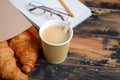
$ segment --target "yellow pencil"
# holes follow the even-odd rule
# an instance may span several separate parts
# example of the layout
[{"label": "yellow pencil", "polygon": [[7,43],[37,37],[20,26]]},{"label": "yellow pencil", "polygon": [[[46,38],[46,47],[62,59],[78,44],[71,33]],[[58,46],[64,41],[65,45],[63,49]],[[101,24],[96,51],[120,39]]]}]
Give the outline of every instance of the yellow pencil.
[{"label": "yellow pencil", "polygon": [[68,4],[65,4],[64,0],[59,0],[59,1],[63,6],[69,14],[73,17],[74,17],[73,13],[67,5]]}]

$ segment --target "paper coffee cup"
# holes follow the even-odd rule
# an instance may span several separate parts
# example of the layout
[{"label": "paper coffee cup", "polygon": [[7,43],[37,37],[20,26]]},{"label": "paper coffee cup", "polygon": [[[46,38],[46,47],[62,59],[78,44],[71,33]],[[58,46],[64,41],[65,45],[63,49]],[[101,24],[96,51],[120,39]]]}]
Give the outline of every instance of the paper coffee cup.
[{"label": "paper coffee cup", "polygon": [[[39,32],[42,44],[44,55],[47,61],[54,64],[57,64],[62,62],[66,59],[69,48],[69,45],[73,35],[73,30],[71,26],[68,31],[65,35],[67,35],[66,40],[62,42],[59,42],[59,40],[60,39],[60,40],[64,37],[62,37],[60,32],[60,35],[58,30],[57,32],[56,28],[54,32],[55,25],[58,27],[65,27],[66,25],[67,24],[63,21],[57,20],[52,20],[45,22],[40,28]],[[50,37],[50,40],[53,39],[50,43],[50,41],[48,41],[49,39]],[[55,34],[53,37],[50,35]],[[59,43],[55,42],[58,40]],[[45,34],[44,36],[44,32],[46,34],[46,35]],[[46,36],[46,38],[45,40],[45,36]],[[59,39],[57,39],[55,38],[59,38]],[[62,35],[64,36],[63,33]],[[48,40],[47,39],[48,37]]]}]

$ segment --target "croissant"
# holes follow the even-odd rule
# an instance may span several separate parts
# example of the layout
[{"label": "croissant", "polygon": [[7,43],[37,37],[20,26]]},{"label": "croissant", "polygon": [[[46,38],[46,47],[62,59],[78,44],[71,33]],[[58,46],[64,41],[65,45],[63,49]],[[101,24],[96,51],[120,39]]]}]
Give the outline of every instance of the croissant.
[{"label": "croissant", "polygon": [[8,46],[8,42],[6,41],[2,41],[4,42],[0,42],[0,77],[4,79],[11,80],[28,80],[28,76],[26,74],[22,73],[22,71],[17,67],[15,58],[14,57],[14,51]]},{"label": "croissant", "polygon": [[41,42],[39,34],[37,29],[33,26],[32,26],[28,29],[26,30],[29,31],[33,36],[36,41],[39,48],[41,48]]},{"label": "croissant", "polygon": [[37,38],[34,38],[33,34],[32,34],[27,30],[23,32],[16,36],[12,38],[9,42],[10,47],[14,50],[17,57],[19,59],[21,64],[22,64],[22,71],[26,73],[28,73],[34,68],[36,61],[38,57],[38,51],[39,45],[37,44],[39,44],[37,40],[35,39]]}]

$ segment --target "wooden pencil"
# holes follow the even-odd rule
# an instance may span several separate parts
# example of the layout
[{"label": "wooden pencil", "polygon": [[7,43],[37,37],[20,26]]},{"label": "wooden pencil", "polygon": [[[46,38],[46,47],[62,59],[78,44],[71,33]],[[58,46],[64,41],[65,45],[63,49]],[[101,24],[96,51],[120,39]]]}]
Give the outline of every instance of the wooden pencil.
[{"label": "wooden pencil", "polygon": [[64,1],[65,0],[59,0],[59,1],[63,6],[69,14],[73,17],[74,17],[74,14],[73,13]]}]

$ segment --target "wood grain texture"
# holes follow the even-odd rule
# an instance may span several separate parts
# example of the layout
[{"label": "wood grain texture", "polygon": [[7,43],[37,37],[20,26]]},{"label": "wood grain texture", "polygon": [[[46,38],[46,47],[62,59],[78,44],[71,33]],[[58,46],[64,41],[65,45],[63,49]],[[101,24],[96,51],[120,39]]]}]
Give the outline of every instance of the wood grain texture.
[{"label": "wood grain texture", "polygon": [[[69,51],[68,56],[68,57],[63,63],[56,65],[51,64],[46,61],[40,54],[40,56],[39,60],[37,62],[35,69],[28,75],[35,80],[88,80],[119,80],[120,78],[119,57],[116,57],[116,55],[119,56],[120,44],[120,21],[120,11],[113,8],[109,9],[110,8],[104,8],[95,6],[90,6],[91,10],[92,10],[93,14],[89,19],[85,21],[81,24],[74,28],[74,36],[71,42]],[[95,0],[91,2],[89,3],[93,5],[96,0]],[[110,4],[112,3],[108,2],[106,3],[110,3]],[[119,4],[117,3],[115,2],[115,4]]]},{"label": "wood grain texture", "polygon": [[93,14],[89,19],[85,21],[81,24],[74,28],[74,36],[72,40],[71,41],[70,47],[67,59],[62,63],[56,65],[48,63],[41,54],[43,54],[41,51],[40,57],[37,62],[36,65],[35,69],[28,75],[35,80],[88,80],[119,80],[120,78],[120,54],[120,33],[120,24],[119,20],[120,16],[120,11],[118,10],[113,9],[109,9],[94,7],[93,6],[89,8],[91,8],[93,12]]},{"label": "wood grain texture", "polygon": [[120,9],[120,0],[84,0],[84,2],[87,6],[94,7],[108,8],[113,9]]}]

